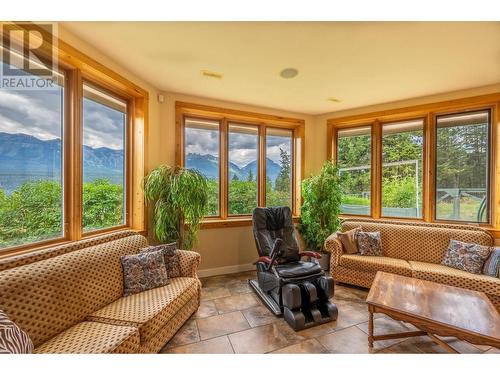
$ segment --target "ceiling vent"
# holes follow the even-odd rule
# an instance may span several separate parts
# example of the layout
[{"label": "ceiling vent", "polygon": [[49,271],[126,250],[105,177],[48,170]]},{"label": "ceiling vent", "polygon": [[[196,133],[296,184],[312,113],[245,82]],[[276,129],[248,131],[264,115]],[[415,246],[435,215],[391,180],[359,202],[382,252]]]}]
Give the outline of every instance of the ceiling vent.
[{"label": "ceiling vent", "polygon": [[223,74],[207,70],[201,70],[201,74],[204,76],[212,78],[221,79],[222,79],[223,75]]},{"label": "ceiling vent", "polygon": [[331,97],[327,99],[329,101],[335,103],[340,103],[341,101],[340,99],[333,97]]}]

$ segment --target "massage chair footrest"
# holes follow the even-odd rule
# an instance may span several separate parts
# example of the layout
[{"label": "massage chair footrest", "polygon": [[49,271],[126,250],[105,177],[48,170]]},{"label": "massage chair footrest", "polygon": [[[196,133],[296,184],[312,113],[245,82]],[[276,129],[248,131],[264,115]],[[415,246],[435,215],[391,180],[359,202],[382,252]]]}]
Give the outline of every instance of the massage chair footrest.
[{"label": "massage chair footrest", "polygon": [[285,284],[282,288],[283,313],[285,321],[296,331],[322,324],[337,319],[338,313],[337,307],[327,299],[334,290],[328,290],[328,286],[325,291],[322,287],[329,284],[320,284],[308,282],[298,284]]}]

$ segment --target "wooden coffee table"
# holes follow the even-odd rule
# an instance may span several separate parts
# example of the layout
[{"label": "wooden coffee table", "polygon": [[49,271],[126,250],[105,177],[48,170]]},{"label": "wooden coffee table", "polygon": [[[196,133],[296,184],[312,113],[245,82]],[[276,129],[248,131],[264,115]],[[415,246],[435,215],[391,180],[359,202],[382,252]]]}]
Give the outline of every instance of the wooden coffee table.
[{"label": "wooden coffee table", "polygon": [[[436,343],[448,351],[457,354],[456,350],[436,336],[451,336],[475,344],[492,346],[500,348],[500,314],[484,293],[423,280],[387,273],[378,271],[366,300],[368,305],[369,315],[369,329],[368,344],[371,349],[374,341],[427,335]],[[385,335],[374,335],[373,313],[382,313],[394,319],[412,324],[419,330]]]}]

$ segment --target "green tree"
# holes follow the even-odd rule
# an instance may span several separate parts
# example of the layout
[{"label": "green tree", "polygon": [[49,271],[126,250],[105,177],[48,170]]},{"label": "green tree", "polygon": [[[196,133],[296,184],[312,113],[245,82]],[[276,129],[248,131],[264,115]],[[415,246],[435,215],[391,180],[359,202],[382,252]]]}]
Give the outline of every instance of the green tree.
[{"label": "green tree", "polygon": [[123,186],[120,184],[112,184],[106,179],[96,179],[92,182],[84,183],[83,188],[83,228],[87,231],[100,229],[119,225],[124,223],[123,208]]},{"label": "green tree", "polygon": [[251,168],[250,167],[247,178],[247,182],[253,182],[254,180],[254,176]]},{"label": "green tree", "polygon": [[290,176],[291,172],[290,161],[290,156],[287,152],[280,148],[280,166],[281,166],[279,174],[276,178],[275,185],[275,190],[282,192],[290,192]]},{"label": "green tree", "polygon": [[232,179],[232,181],[239,181],[240,180],[238,176],[235,174],[233,174]]},{"label": "green tree", "polygon": [[144,190],[146,199],[154,205],[154,225],[156,238],[162,242],[177,241],[179,248],[190,250],[196,242],[202,218],[207,214],[208,196],[208,187],[206,177],[196,170],[188,169],[176,166],[160,165],[152,170],[144,180]]},{"label": "green tree", "polygon": [[[62,190],[59,182],[50,180],[38,180],[24,183],[9,195],[0,189],[0,248],[40,241],[61,236],[63,232],[62,213]],[[114,226],[123,223],[123,188],[121,184],[115,184],[103,179],[99,179],[84,184],[83,209],[83,227],[88,230]]]},{"label": "green tree", "polygon": [[257,205],[257,184],[253,181],[232,181],[228,187],[229,191],[228,201],[229,205],[229,213],[233,215],[240,214],[250,214]]},{"label": "green tree", "polygon": [[343,192],[343,177],[340,175],[338,167],[331,161],[326,161],[319,174],[305,179],[302,183],[302,191],[303,203],[301,209],[301,216],[298,228],[301,233],[308,248],[315,250],[321,250],[326,239],[330,234],[336,232],[340,227],[340,220],[338,216],[340,213],[341,200]]}]

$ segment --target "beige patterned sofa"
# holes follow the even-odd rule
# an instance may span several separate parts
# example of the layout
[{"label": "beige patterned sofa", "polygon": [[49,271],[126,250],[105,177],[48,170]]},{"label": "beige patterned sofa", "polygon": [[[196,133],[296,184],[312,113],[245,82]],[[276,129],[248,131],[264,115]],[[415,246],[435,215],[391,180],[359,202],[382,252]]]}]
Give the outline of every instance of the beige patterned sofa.
[{"label": "beige patterned sofa", "polygon": [[129,296],[123,298],[123,274],[120,259],[123,255],[137,253],[140,248],[147,246],[146,238],[132,231],[122,231],[48,249],[34,253],[7,258],[0,261],[0,308],[29,335],[35,346],[35,353],[157,353],[196,310],[200,302],[201,284],[197,276],[200,255],[194,252],[178,250],[182,276],[171,279],[169,285]]},{"label": "beige patterned sofa", "polygon": [[484,292],[500,311],[500,279],[483,275],[477,275],[445,266],[440,264],[447,249],[450,239],[490,246],[494,243],[492,236],[486,231],[478,227],[461,225],[434,224],[410,222],[379,221],[368,219],[348,219],[342,223],[342,232],[360,227],[365,231],[380,231],[384,253],[384,257],[368,256],[362,256],[358,254],[345,254],[341,243],[335,234],[330,235],[325,242],[325,250],[331,253],[330,264],[330,271],[335,281],[370,288],[377,271],[383,271],[416,278],[433,281],[445,284]]}]

